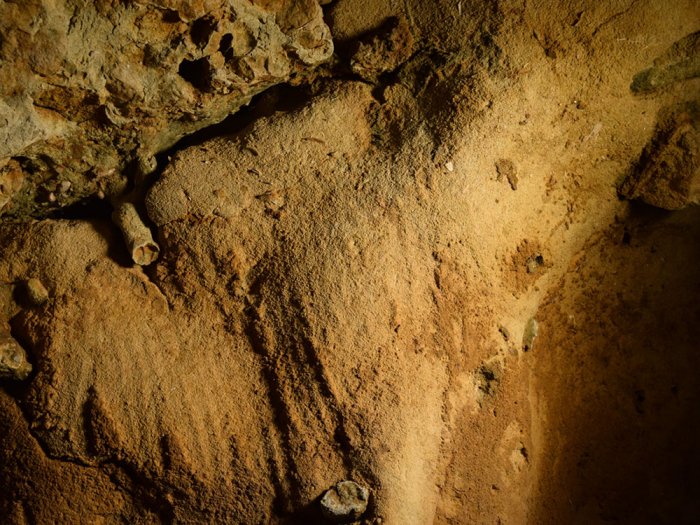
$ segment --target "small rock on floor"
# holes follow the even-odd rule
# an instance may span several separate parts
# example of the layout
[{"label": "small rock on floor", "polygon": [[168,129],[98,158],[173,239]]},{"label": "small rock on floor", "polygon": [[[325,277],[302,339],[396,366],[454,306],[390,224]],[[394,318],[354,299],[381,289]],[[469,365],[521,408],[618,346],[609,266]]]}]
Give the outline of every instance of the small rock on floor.
[{"label": "small rock on floor", "polygon": [[341,481],[333,487],[326,491],[321,500],[322,511],[325,516],[337,522],[342,522],[359,518],[366,510],[369,498],[369,489],[352,481]]}]

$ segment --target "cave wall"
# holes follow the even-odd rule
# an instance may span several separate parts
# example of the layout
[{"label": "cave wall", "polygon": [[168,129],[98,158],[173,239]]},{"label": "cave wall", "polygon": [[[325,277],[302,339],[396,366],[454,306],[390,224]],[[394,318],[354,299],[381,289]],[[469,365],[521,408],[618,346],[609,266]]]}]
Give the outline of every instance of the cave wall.
[{"label": "cave wall", "polygon": [[[319,523],[357,520],[362,523],[690,523],[697,514],[697,382],[693,379],[700,326],[698,306],[699,32],[696,2],[382,2],[235,2],[4,3],[2,75],[20,80],[1,100],[7,106],[0,228],[0,311],[4,314],[2,337],[14,345],[2,386],[0,512],[10,523],[75,522],[186,523]],[[62,78],[60,105],[88,90],[106,115],[114,106],[135,108],[129,122],[62,116],[60,132],[50,136],[35,101],[54,80],[31,65],[60,25],[80,43],[111,29],[99,62],[84,45],[55,45],[49,58],[84,73],[54,73]],[[157,261],[137,264],[109,212],[130,201],[159,248]],[[370,492],[359,516],[329,514],[323,495],[341,480],[353,480]],[[158,108],[108,89],[127,59],[136,61],[130,77],[146,83]],[[220,121],[261,90],[289,81],[255,98],[250,109],[201,134],[192,132]],[[160,50],[170,66],[145,60],[148,48],[165,43],[159,30],[178,44]],[[216,73],[182,77],[182,60],[211,64]],[[251,60],[263,68],[255,79],[240,75]],[[14,360],[33,370],[21,379]],[[110,161],[107,179],[93,176]],[[187,111],[199,116],[182,126]]]}]

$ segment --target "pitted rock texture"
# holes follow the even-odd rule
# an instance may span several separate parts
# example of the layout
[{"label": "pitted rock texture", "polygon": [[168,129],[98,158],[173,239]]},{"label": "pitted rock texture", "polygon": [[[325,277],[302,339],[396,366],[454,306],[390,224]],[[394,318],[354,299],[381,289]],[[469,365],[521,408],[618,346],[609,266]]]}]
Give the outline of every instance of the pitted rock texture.
[{"label": "pitted rock texture", "polygon": [[[1,386],[0,457],[0,513],[12,522],[73,522],[322,524],[321,497],[338,480],[351,479],[372,491],[361,524],[584,523],[673,521],[697,514],[697,482],[686,474],[696,463],[698,381],[693,381],[698,334],[697,209],[682,210],[678,216],[618,199],[619,183],[652,138],[663,108],[697,99],[693,79],[680,80],[644,97],[630,91],[631,79],[674,43],[697,30],[697,1],[681,0],[671,9],[652,0],[596,2],[512,3],[338,0],[330,5],[328,24],[347,41],[369,30],[363,55],[385,61],[362,79],[319,79],[302,101],[297,90],[283,92],[296,102],[266,109],[248,128],[177,151],[144,200],[163,256],[146,269],[133,266],[115,225],[101,220],[48,219],[23,224],[0,222],[0,296],[13,336],[27,351],[35,370],[25,383]],[[13,303],[13,287],[31,278],[42,281],[49,299],[31,307]],[[378,31],[388,15],[406,20],[406,32]],[[388,53],[411,34],[412,53]],[[639,34],[654,34],[654,45],[638,41]],[[345,67],[350,72],[353,51],[348,46]],[[610,465],[623,467],[612,479]]]},{"label": "pitted rock texture", "polygon": [[316,0],[273,1],[223,0],[160,0],[153,2],[127,1],[32,0],[0,3],[0,214],[19,216],[42,215],[90,196],[108,196],[122,192],[135,173],[149,173],[154,167],[153,155],[173,145],[180,137],[225,118],[262,91],[330,58],[334,46]]}]

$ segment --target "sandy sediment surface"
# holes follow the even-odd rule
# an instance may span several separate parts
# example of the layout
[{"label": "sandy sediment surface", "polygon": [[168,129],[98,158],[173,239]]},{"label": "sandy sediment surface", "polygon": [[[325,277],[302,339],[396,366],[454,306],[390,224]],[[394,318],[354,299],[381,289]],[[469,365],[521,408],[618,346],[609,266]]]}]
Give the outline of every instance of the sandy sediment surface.
[{"label": "sandy sediment surface", "polygon": [[[697,407],[700,387],[694,379],[700,326],[698,170],[700,86],[697,71],[698,7],[691,1],[662,6],[653,1],[582,3],[378,2],[339,0],[323,8],[337,53],[299,86],[276,89],[257,99],[243,126],[217,137],[200,136],[174,151],[158,175],[137,189],[139,212],[161,250],[155,263],[138,267],[108,213],[0,223],[0,298],[6,334],[22,346],[33,369],[28,379],[1,383],[0,512],[12,522],[325,523],[322,496],[343,479],[367,489],[368,505],[359,521],[368,524],[577,523],[685,523],[698,514]],[[284,9],[273,2],[257,2],[259,9]]]}]

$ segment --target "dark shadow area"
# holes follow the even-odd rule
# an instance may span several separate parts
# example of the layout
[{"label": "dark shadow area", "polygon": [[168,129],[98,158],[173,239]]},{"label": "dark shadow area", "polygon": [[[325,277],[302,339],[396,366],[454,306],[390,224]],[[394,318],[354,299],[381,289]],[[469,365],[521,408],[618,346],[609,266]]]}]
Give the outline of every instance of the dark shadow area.
[{"label": "dark shadow area", "polygon": [[75,203],[69,206],[62,207],[55,210],[49,215],[49,219],[62,220],[109,220],[113,209],[113,207],[107,199],[100,199],[96,196],[92,196]]},{"label": "dark shadow area", "polygon": [[532,523],[696,523],[700,512],[700,446],[700,382],[697,377],[700,356],[700,208],[667,213],[644,205],[633,205],[628,220],[611,228],[607,235],[593,245],[539,309],[540,337],[534,352],[535,399],[535,434],[541,437],[537,460],[539,483],[533,494],[531,517]]},{"label": "dark shadow area", "polygon": [[190,60],[184,59],[180,64],[178,70],[179,75],[197,89],[201,91],[210,91],[214,70],[207,58],[201,58],[196,60]]}]

